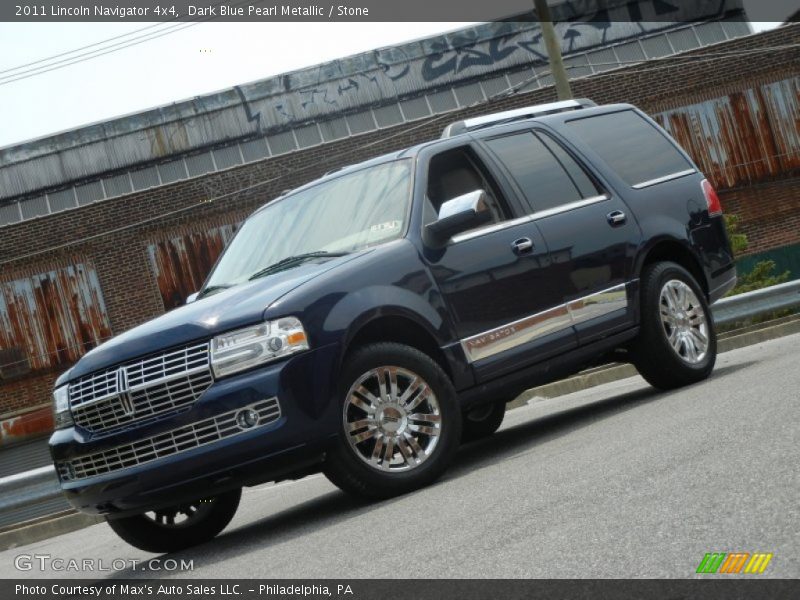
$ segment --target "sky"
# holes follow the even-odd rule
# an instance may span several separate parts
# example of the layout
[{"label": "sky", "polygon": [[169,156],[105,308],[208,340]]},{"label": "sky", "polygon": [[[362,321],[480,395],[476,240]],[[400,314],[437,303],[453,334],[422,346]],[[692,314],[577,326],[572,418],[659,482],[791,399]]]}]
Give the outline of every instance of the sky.
[{"label": "sky", "polygon": [[[153,24],[142,23],[0,23],[0,148],[9,145],[226,88],[357,53],[461,28],[470,23],[207,23],[183,24],[161,37],[93,59],[17,81],[8,81],[16,72],[12,68],[147,27]],[[143,31],[137,35],[154,34],[171,26],[162,24]],[[753,23],[756,31],[775,27],[776,23]]]}]

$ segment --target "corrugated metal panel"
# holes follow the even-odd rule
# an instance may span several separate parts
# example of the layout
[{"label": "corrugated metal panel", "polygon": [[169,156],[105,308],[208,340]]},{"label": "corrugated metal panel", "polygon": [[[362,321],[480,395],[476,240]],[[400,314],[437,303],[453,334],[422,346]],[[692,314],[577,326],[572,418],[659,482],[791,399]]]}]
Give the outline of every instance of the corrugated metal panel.
[{"label": "corrugated metal panel", "polygon": [[325,121],[319,123],[319,127],[324,140],[327,142],[343,138],[349,136],[349,132],[346,121],[342,116],[338,118]]},{"label": "corrugated metal panel", "polygon": [[403,117],[398,104],[396,103],[392,103],[372,110],[379,128],[389,127],[403,123]]},{"label": "corrugated metal panel", "polygon": [[265,138],[257,138],[240,144],[241,151],[245,162],[251,162],[263,159],[270,155],[268,147]]},{"label": "corrugated metal panel", "polygon": [[22,358],[13,364],[7,363],[0,365],[0,372],[20,375],[29,370],[40,370],[73,363],[87,351],[111,336],[111,329],[95,269],[82,263],[73,265],[26,278],[0,283],[0,349],[10,352],[16,350]]},{"label": "corrugated metal panel", "polygon": [[182,159],[179,159],[158,165],[158,170],[163,184],[168,184],[183,179],[187,178],[186,168]]},{"label": "corrugated metal panel", "polygon": [[29,199],[20,202],[20,207],[23,219],[28,219],[49,214],[49,210],[46,197],[44,196],[40,196]]},{"label": "corrugated metal panel", "polygon": [[452,88],[448,88],[439,92],[428,94],[428,100],[432,110],[436,113],[446,112],[458,108],[458,106]]},{"label": "corrugated metal panel", "polygon": [[504,75],[492,78],[479,82],[487,98],[490,98],[507,91],[509,87],[509,84]]},{"label": "corrugated metal panel", "polygon": [[469,107],[485,100],[482,89],[479,83],[473,83],[455,87],[454,90],[459,106],[464,107]]},{"label": "corrugated metal panel", "polygon": [[79,206],[83,206],[104,198],[103,187],[100,181],[95,181],[84,185],[76,186],[76,194]]},{"label": "corrugated metal panel", "polygon": [[190,178],[191,177],[199,176],[214,170],[214,165],[209,151],[204,153],[185,158],[185,160]]},{"label": "corrugated metal panel", "polygon": [[304,148],[322,144],[322,139],[321,134],[316,124],[306,126],[294,129],[295,136],[298,142],[300,148]]},{"label": "corrugated metal panel", "polygon": [[700,44],[694,31],[694,28],[689,27],[684,29],[668,33],[668,37],[672,45],[677,52],[681,52],[691,50],[697,48]]},{"label": "corrugated metal panel", "polygon": [[159,175],[156,167],[150,167],[131,172],[131,179],[133,184],[133,188],[138,191],[146,189],[160,185]]},{"label": "corrugated metal panel", "polygon": [[370,110],[366,110],[345,116],[352,135],[374,130],[377,128],[375,121]]},{"label": "corrugated metal panel", "polygon": [[19,208],[19,205],[16,201],[11,204],[0,206],[0,225],[15,223],[21,220]]},{"label": "corrugated metal panel", "polygon": [[212,152],[217,169],[226,169],[243,163],[239,150],[238,145],[234,145],[223,148],[217,149]]},{"label": "corrugated metal panel", "polygon": [[277,155],[289,152],[297,148],[296,147],[294,137],[291,131],[271,135],[267,137],[267,142],[272,155]]},{"label": "corrugated metal panel", "polygon": [[77,203],[74,188],[70,188],[57,192],[48,194],[48,199],[51,211],[54,213],[76,207]]},{"label": "corrugated metal panel", "polygon": [[529,83],[533,79],[535,74],[532,68],[527,68],[522,70],[511,72],[507,74],[509,80],[514,89],[520,89],[517,87]]},{"label": "corrugated metal panel", "polygon": [[617,59],[612,49],[608,48],[608,49],[599,50],[589,53],[588,58],[593,70],[598,73],[619,67],[618,66]]},{"label": "corrugated metal panel", "polygon": [[660,113],[654,117],[689,152],[700,167],[719,188],[728,188],[786,174],[800,167],[800,76],[790,79],[763,85],[740,92]]},{"label": "corrugated metal panel", "polygon": [[571,79],[588,76],[592,74],[592,70],[588,65],[589,61],[587,55],[581,55],[579,56],[571,57],[564,60],[565,67],[567,68],[568,77]]},{"label": "corrugated metal panel", "polygon": [[233,236],[238,226],[237,224],[220,226],[205,232],[195,232],[152,243],[148,247],[148,255],[154,272],[165,309],[168,310],[184,304],[186,297],[199,289],[213,265],[227,243]]},{"label": "corrugated metal panel", "polygon": [[131,181],[128,173],[123,173],[116,176],[104,178],[103,180],[103,184],[107,197],[117,196],[129,193],[132,191]]},{"label": "corrugated metal panel", "polygon": [[432,114],[424,97],[420,97],[403,100],[399,103],[406,120],[414,120],[423,118]]},{"label": "corrugated metal panel", "polygon": [[622,44],[613,47],[617,55],[617,56],[621,62],[632,62],[645,60],[645,55],[638,41],[628,43]]},{"label": "corrugated metal panel", "polygon": [[696,26],[696,31],[702,44],[712,44],[721,42],[727,40],[726,35],[720,22],[711,22],[709,23],[704,23]]},{"label": "corrugated metal panel", "polygon": [[674,53],[665,35],[659,35],[640,40],[647,58],[658,58],[674,54]]}]

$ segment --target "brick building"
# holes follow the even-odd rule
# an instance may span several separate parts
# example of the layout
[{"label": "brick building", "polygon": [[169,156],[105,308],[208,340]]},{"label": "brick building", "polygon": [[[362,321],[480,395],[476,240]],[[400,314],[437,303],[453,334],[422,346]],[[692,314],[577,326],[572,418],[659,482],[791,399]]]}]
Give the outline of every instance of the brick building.
[{"label": "brick building", "polygon": [[[42,140],[0,150],[0,417],[6,442],[50,427],[50,390],[56,375],[101,341],[175,307],[198,286],[238,223],[260,204],[335,167],[438,137],[446,124],[469,116],[555,100],[555,92],[535,54],[518,51],[529,30],[525,24],[491,24],[474,34],[466,53],[454,36],[403,46],[358,56]],[[753,256],[777,255],[800,274],[800,23],[751,36],[745,23],[718,21],[696,26],[640,32],[612,43],[588,41],[579,51],[565,53],[575,95],[602,103],[631,102],[654,116],[687,148],[718,189],[726,212],[738,214]]]}]

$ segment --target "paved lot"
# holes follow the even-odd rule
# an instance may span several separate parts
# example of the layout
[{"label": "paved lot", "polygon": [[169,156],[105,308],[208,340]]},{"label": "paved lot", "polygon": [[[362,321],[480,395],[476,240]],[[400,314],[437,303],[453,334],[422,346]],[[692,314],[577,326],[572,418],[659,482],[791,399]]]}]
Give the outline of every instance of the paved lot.
[{"label": "paved lot", "polygon": [[[351,500],[318,475],[298,482],[247,489],[238,516],[216,541],[172,557],[194,561],[194,577],[361,578],[394,577],[691,577],[706,551],[774,552],[774,557],[763,577],[800,577],[800,397],[800,334],[723,354],[710,381],[672,393],[657,393],[637,377],[555,399],[542,401],[509,412],[502,430],[492,439],[463,448],[445,478],[433,487],[396,499],[366,506]],[[61,558],[146,559],[152,557],[122,543],[104,524],[0,554],[0,577],[15,577],[14,557],[20,554],[46,554]],[[175,575],[126,570],[94,574],[110,577]],[[92,576],[85,573],[34,573],[27,575]]]}]

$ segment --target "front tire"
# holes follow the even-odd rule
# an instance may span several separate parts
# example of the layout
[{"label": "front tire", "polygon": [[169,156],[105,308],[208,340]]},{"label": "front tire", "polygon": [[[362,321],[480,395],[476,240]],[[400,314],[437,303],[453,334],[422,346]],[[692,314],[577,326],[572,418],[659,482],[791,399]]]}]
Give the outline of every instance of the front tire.
[{"label": "front tire", "polygon": [[691,274],[678,264],[670,262],[659,262],[645,268],[641,278],[641,327],[639,335],[631,347],[632,361],[643,378],[654,387],[664,390],[674,389],[706,379],[712,371],[716,360],[717,341],[713,319],[703,292]]},{"label": "front tire", "polygon": [[338,436],[326,459],[323,471],[329,480],[345,492],[369,499],[381,499],[403,494],[431,483],[442,474],[451,461],[460,443],[461,431],[461,412],[452,383],[439,365],[427,355],[414,348],[396,343],[376,343],[359,348],[345,361],[338,393],[342,408]]},{"label": "front tire", "polygon": [[108,519],[108,524],[116,534],[129,544],[144,551],[155,553],[166,553],[179,551],[211,540],[223,530],[231,521],[238,507],[241,496],[241,488],[217,496],[137,515],[115,519]]}]

